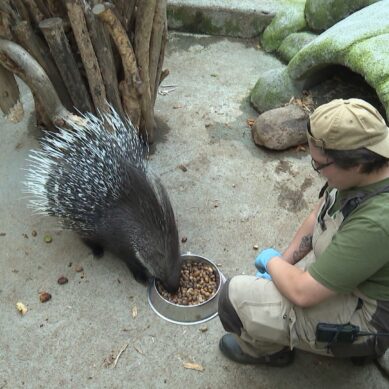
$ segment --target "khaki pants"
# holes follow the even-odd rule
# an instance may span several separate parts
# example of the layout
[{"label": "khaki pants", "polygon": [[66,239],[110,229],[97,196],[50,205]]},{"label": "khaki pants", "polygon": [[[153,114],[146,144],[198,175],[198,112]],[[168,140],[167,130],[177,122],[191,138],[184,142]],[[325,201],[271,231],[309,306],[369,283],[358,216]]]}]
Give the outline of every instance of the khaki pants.
[{"label": "khaki pants", "polygon": [[[272,281],[252,276],[234,276],[228,284],[228,299],[242,323],[240,337],[237,338],[241,347],[244,352],[253,356],[260,356],[277,352],[286,346],[305,350],[318,354],[343,357],[356,356],[369,356],[375,354],[375,337],[360,337],[352,344],[338,344],[329,351],[327,344],[315,342],[316,325],[320,322],[339,324],[351,323],[359,326],[362,331],[377,332],[370,322],[376,308],[375,302],[356,292],[351,294],[339,294],[311,308],[301,308],[294,306],[291,302],[281,295]],[[360,303],[363,296],[363,304],[360,308]],[[223,316],[219,317],[223,324]]]}]

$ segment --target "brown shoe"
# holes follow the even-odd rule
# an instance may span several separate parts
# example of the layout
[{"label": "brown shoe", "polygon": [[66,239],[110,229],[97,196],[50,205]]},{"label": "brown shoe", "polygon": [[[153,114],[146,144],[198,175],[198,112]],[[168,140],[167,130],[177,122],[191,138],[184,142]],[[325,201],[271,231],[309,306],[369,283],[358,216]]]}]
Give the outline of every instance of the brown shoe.
[{"label": "brown shoe", "polygon": [[279,367],[283,367],[288,365],[292,363],[294,359],[294,351],[286,347],[282,350],[276,353],[259,357],[253,357],[249,355],[244,353],[241,349],[233,334],[225,334],[220,340],[219,344],[219,348],[224,355],[228,358],[238,363],[245,364],[263,364],[271,366]]}]

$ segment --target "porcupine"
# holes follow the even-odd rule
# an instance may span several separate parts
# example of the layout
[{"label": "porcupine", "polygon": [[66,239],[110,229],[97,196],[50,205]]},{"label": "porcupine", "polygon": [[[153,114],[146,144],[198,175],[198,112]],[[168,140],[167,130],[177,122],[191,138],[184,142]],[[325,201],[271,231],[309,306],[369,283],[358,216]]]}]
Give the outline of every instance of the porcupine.
[{"label": "porcupine", "polygon": [[145,282],[151,277],[155,277],[161,281],[167,290],[174,291],[178,288],[181,266],[177,228],[173,210],[167,193],[160,180],[149,168],[146,158],[148,147],[138,136],[137,131],[128,119],[122,119],[112,108],[110,113],[102,114],[102,120],[91,114],[85,114],[81,124],[72,120],[66,121],[68,129],[61,129],[57,132],[45,132],[40,142],[43,149],[31,151],[29,158],[30,164],[27,174],[25,186],[26,192],[33,195],[29,205],[38,212],[59,217],[62,227],[76,231],[90,248],[95,256],[102,256],[105,248],[125,261],[138,282]]}]

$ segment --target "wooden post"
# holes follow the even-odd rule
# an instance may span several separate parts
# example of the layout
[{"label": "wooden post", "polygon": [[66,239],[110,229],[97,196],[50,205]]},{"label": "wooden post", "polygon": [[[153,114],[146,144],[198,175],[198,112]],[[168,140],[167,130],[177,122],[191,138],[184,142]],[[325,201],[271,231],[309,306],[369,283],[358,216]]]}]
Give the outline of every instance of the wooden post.
[{"label": "wooden post", "polygon": [[17,11],[18,15],[20,15],[19,18],[15,19],[15,21],[19,21],[24,20],[30,22],[31,22],[31,17],[28,11],[28,10],[22,0],[12,0],[13,4]]},{"label": "wooden post", "polygon": [[149,143],[153,143],[156,124],[154,118],[154,112],[151,101],[149,68],[150,62],[149,53],[150,41],[154,18],[149,16],[155,14],[156,0],[149,0],[138,3],[138,5],[135,28],[135,53],[140,71],[140,77],[142,81],[142,89],[140,98],[141,106],[142,118],[144,121],[144,127]]},{"label": "wooden post", "polygon": [[140,93],[141,82],[138,71],[134,52],[130,41],[125,30],[111,9],[112,5],[106,3],[96,5],[92,8],[93,13],[101,19],[105,23],[114,42],[121,56],[125,80],[120,83],[120,87],[122,91],[123,101],[123,105],[125,112],[130,118],[133,124],[139,128],[141,115],[138,97]]},{"label": "wooden post", "polygon": [[68,111],[63,106],[50,80],[38,62],[24,49],[19,45],[8,40],[0,39],[0,62],[6,69],[20,77],[30,88],[35,97],[40,100],[40,104],[44,107],[48,115],[54,123],[58,117],[67,116]]},{"label": "wooden post", "polygon": [[158,0],[157,2],[154,19],[149,51],[150,63],[149,69],[150,77],[150,92],[153,106],[154,106],[158,91],[160,80],[164,55],[164,49],[166,45],[167,33],[166,11],[167,7],[167,0]]},{"label": "wooden post", "polygon": [[51,56],[49,49],[45,42],[40,37],[40,36],[34,33],[30,25],[27,21],[21,21],[14,26],[13,30],[16,38],[20,45],[32,55],[42,67],[52,82],[62,102],[68,110],[73,110],[73,104],[69,95],[66,87]]},{"label": "wooden post", "polygon": [[[13,73],[24,79],[32,91],[36,108],[36,120],[49,128],[52,121],[51,116],[59,99],[67,112],[76,109],[82,113],[90,112],[98,115],[109,110],[108,103],[122,116],[128,116],[145,140],[153,144],[155,128],[154,107],[161,80],[169,73],[162,69],[167,39],[167,20],[166,16],[167,0],[96,0],[0,0],[0,37],[21,45],[25,50],[17,45],[13,46],[0,41],[0,61],[6,69],[0,69],[0,108],[6,111],[14,104],[15,80]],[[47,79],[51,81],[47,90],[42,85]],[[13,91],[1,96],[2,89]]]},{"label": "wooden post", "polygon": [[108,102],[113,106],[118,113],[123,114],[123,110],[119,92],[117,74],[110,41],[110,37],[100,20],[95,17],[89,4],[85,4],[85,8],[84,10],[90,36],[100,68],[101,73],[104,83]]},{"label": "wooden post", "polygon": [[4,12],[0,10],[0,37],[10,40],[12,40],[12,35],[10,25],[10,16]]},{"label": "wooden post", "polygon": [[28,9],[32,17],[36,24],[39,24],[44,18],[45,20],[45,16],[37,5],[35,1],[33,0],[23,0],[23,1],[25,5]]},{"label": "wooden post", "polygon": [[49,18],[50,17],[50,13],[48,8],[47,5],[47,0],[35,0],[36,5],[40,10],[45,18]]},{"label": "wooden post", "polygon": [[83,11],[77,0],[66,0],[66,4],[70,21],[77,44],[89,84],[89,88],[94,104],[96,111],[104,112],[108,111],[107,99],[104,85],[99,66],[89,35]]},{"label": "wooden post", "polygon": [[63,28],[63,24],[61,18],[50,18],[42,21],[39,26],[45,37],[51,52],[71,97],[75,107],[82,112],[94,112],[88,93],[74,58]]},{"label": "wooden post", "polygon": [[4,67],[0,65],[0,107],[5,116],[8,116],[9,120],[15,123],[21,120],[23,116],[23,109],[16,109],[16,105],[18,104],[20,96],[20,92],[17,83],[13,74]]},{"label": "wooden post", "polygon": [[[132,27],[134,27],[132,25],[134,21],[135,8],[138,1],[139,0],[113,0],[114,5],[118,12],[117,11],[117,16],[118,16],[121,23],[126,31],[133,31]],[[102,1],[98,0],[94,0],[94,3],[97,4]]]},{"label": "wooden post", "polygon": [[46,0],[48,11],[49,9],[50,16],[48,17],[57,17],[64,18],[66,15],[66,8],[62,1],[56,0]]}]

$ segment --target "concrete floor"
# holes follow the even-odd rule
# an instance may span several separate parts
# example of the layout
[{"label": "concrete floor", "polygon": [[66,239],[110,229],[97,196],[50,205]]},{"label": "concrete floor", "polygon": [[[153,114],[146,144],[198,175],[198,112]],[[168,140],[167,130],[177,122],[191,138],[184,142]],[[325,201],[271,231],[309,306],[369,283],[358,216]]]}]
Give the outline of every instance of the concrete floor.
[{"label": "concrete floor", "polygon": [[[217,347],[223,328],[217,318],[206,323],[207,331],[199,331],[205,325],[181,326],[161,320],[148,306],[146,288],[135,282],[123,262],[108,254],[97,261],[73,233],[58,230],[54,219],[33,216],[21,191],[26,159],[29,149],[38,147],[39,131],[35,130],[31,96],[27,90],[23,97],[26,114],[25,120],[17,126],[1,121],[0,166],[0,332],[0,388],[211,388],[367,388],[388,388],[388,383],[373,364],[357,369],[348,360],[338,361],[299,352],[293,365],[284,369],[236,365],[222,356]],[[162,179],[171,197],[181,237],[188,237],[180,249],[205,256],[220,264],[225,275],[254,274],[255,244],[260,247],[273,246],[283,250],[315,202],[322,183],[312,170],[307,152],[296,149],[281,153],[269,152],[254,145],[246,121],[258,116],[248,103],[248,94],[261,72],[281,65],[274,57],[267,55],[248,42],[171,33],[165,61],[171,75],[163,82],[155,109],[162,129],[150,162]],[[39,291],[51,292],[53,298],[44,304],[39,301]],[[185,361],[203,365],[204,371],[184,369]],[[19,300],[29,308],[22,317],[15,308]],[[66,285],[59,285],[56,280],[63,275],[70,279]],[[47,232],[54,238],[50,244],[43,242]],[[178,167],[182,164],[187,167],[186,173]],[[123,348],[116,365],[113,361]],[[84,271],[75,271],[80,264]]]}]

